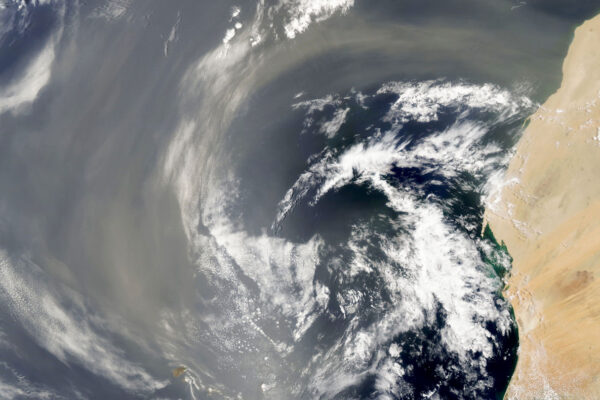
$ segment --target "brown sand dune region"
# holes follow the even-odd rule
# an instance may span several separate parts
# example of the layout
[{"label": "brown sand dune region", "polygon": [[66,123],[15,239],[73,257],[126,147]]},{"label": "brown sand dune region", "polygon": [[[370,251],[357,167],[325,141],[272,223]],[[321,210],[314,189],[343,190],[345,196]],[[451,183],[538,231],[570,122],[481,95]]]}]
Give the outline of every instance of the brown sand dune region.
[{"label": "brown sand dune region", "polygon": [[519,327],[520,345],[518,363],[506,397],[512,399],[600,399],[600,15],[577,28],[563,65],[563,78],[561,86],[531,118],[507,170],[501,188],[487,200],[486,219],[499,241],[504,241],[513,259],[512,273],[505,294],[512,302]]}]

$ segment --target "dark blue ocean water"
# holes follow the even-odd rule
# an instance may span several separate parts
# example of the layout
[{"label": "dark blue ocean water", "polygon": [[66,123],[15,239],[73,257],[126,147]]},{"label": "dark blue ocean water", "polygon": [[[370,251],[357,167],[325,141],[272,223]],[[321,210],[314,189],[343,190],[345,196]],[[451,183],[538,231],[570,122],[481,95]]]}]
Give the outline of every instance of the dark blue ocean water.
[{"label": "dark blue ocean water", "polygon": [[[494,192],[528,116],[558,87],[562,61],[576,25],[600,10],[599,2],[480,0],[467,1],[259,0],[233,2],[112,0],[11,0],[0,3],[0,399],[99,399],[164,398],[217,399],[495,399],[503,396],[517,360],[518,334],[511,307],[501,294],[511,264],[509,255],[482,226],[485,203]],[[180,377],[171,373],[178,366],[186,369]]]}]

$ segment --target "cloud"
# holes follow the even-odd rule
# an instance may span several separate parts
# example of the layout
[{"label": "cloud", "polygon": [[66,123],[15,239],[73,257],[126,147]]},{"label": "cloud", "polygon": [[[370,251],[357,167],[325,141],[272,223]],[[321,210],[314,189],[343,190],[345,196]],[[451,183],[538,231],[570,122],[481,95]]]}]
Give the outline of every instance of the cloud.
[{"label": "cloud", "polygon": [[282,0],[276,7],[276,9],[283,9],[288,11],[284,13],[284,22],[283,26],[286,37],[292,39],[307,30],[312,23],[327,20],[337,13],[346,13],[350,8],[354,6],[354,0]]},{"label": "cloud", "polygon": [[90,15],[93,18],[99,18],[103,19],[108,22],[113,22],[118,20],[125,16],[131,5],[134,0],[108,0],[102,5],[97,7]]},{"label": "cloud", "polygon": [[54,61],[55,57],[54,43],[50,42],[44,48],[27,67],[24,73],[17,79],[4,87],[0,88],[0,114],[9,111],[17,113],[23,110],[25,106],[29,105],[35,101],[41,91],[49,81],[51,73],[51,67]]},{"label": "cloud", "polygon": [[[59,26],[46,41],[45,45],[33,59],[29,63],[21,74],[3,86],[0,86],[0,114],[7,112],[11,112],[17,114],[22,112],[36,100],[44,87],[47,85],[50,79],[52,66],[55,60],[57,47],[63,35],[64,28],[65,4],[60,2],[58,6],[55,6],[54,1],[39,1],[29,5],[25,5],[19,9],[18,13],[25,14],[29,13],[29,7],[34,7],[40,5],[55,7]],[[23,24],[22,19],[17,17],[12,23]],[[18,29],[25,30],[23,26]]]},{"label": "cloud", "polygon": [[[371,374],[376,377],[376,385],[384,398],[393,398],[401,393],[410,397],[410,386],[402,379],[415,365],[403,365],[396,347],[386,353],[381,351],[399,334],[433,325],[437,308],[441,307],[445,314],[445,323],[440,333],[440,344],[447,351],[456,355],[461,372],[474,393],[492,387],[491,379],[479,379],[486,372],[487,360],[495,356],[496,340],[486,327],[487,322],[493,324],[503,336],[512,330],[512,321],[507,305],[496,296],[502,282],[489,276],[480,255],[480,244],[449,223],[439,205],[432,201],[420,199],[418,188],[398,185],[388,178],[394,168],[415,168],[450,180],[465,172],[478,177],[488,177],[501,161],[499,147],[482,139],[494,123],[522,114],[531,107],[531,102],[489,85],[444,84],[428,83],[395,83],[384,85],[377,93],[396,93],[399,100],[394,102],[386,116],[391,128],[385,132],[377,132],[365,140],[340,150],[326,150],[310,158],[310,164],[288,191],[280,204],[274,227],[278,226],[300,200],[315,206],[325,194],[351,184],[366,186],[385,195],[388,207],[398,212],[404,229],[398,234],[380,232],[366,224],[355,225],[350,239],[346,246],[353,254],[344,271],[346,284],[365,276],[382,279],[378,290],[390,295],[389,304],[383,305],[380,317],[363,328],[364,309],[369,293],[342,292],[338,295],[342,315],[352,321],[341,339],[315,362],[315,373],[310,385],[315,396],[332,397]],[[395,122],[420,121],[425,123],[436,119],[443,107],[450,107],[461,116],[447,128],[413,141],[400,133]],[[467,119],[468,112],[482,109],[495,115],[496,122],[485,123]],[[334,102],[334,95],[324,99],[302,102],[303,106],[315,112]],[[371,258],[370,253],[375,250],[384,257]],[[339,102],[335,106],[343,109],[343,103]],[[449,364],[440,368],[454,368]]]},{"label": "cloud", "polygon": [[58,359],[67,364],[73,360],[94,373],[105,377],[125,389],[134,392],[148,393],[166,386],[166,382],[156,380],[138,365],[126,359],[125,353],[114,345],[100,333],[96,323],[85,317],[91,314],[80,298],[73,293],[69,296],[65,294],[60,295],[49,283],[42,270],[32,262],[23,258],[14,260],[0,249],[0,295],[3,299],[3,304],[8,305],[11,313],[40,345]]}]

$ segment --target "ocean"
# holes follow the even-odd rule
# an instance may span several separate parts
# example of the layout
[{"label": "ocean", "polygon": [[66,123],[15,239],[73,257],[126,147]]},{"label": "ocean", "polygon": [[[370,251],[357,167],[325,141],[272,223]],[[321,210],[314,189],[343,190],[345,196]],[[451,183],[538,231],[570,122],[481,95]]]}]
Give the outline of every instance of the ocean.
[{"label": "ocean", "polygon": [[501,294],[511,267],[510,255],[483,225],[484,206],[499,183],[528,117],[560,85],[561,65],[575,27],[600,9],[599,1],[424,0],[303,0],[203,1],[105,0],[100,1],[4,0],[0,8],[0,398],[97,399],[501,399],[517,362],[518,333],[511,305]]}]

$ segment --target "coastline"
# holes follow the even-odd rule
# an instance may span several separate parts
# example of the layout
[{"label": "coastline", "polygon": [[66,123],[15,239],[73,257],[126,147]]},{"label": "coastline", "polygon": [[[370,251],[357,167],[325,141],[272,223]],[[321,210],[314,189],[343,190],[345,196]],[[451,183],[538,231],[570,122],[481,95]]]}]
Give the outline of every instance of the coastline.
[{"label": "coastline", "polygon": [[519,359],[506,395],[507,399],[600,399],[600,267],[600,15],[587,21],[577,28],[563,65],[562,85],[530,119],[504,177],[502,187],[487,200],[485,217],[498,241],[505,243],[513,261],[512,273],[504,294],[513,305],[519,329]]}]

